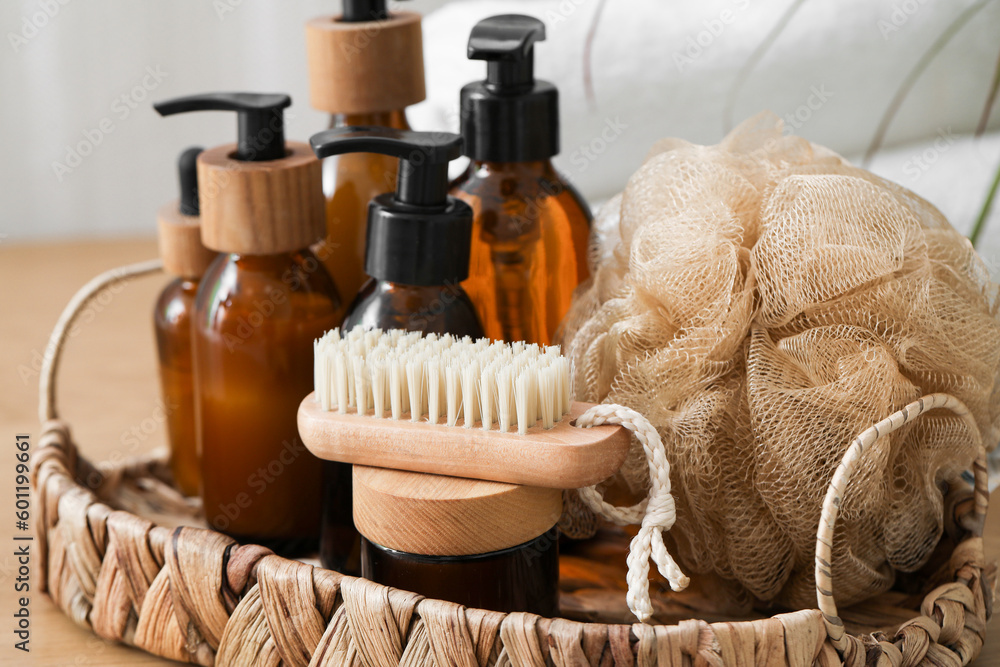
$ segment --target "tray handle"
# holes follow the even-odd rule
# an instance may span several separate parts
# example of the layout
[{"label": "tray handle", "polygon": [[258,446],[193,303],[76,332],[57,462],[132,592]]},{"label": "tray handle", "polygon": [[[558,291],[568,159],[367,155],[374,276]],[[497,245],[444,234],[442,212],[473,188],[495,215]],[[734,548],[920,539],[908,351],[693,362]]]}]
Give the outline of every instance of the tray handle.
[{"label": "tray handle", "polygon": [[61,314],[51,334],[45,350],[39,381],[39,417],[42,424],[58,418],[56,403],[56,378],[63,350],[77,318],[84,310],[86,306],[104,290],[133,278],[162,271],[162,262],[159,258],[120,267],[106,271],[93,278],[76,292]]},{"label": "tray handle", "polygon": [[818,528],[815,559],[815,573],[818,607],[822,613],[830,641],[842,656],[850,648],[851,637],[847,635],[844,624],[838,613],[833,594],[832,567],[832,550],[834,530],[847,485],[861,457],[883,436],[893,432],[927,412],[937,409],[948,409],[964,421],[972,433],[979,451],[973,465],[975,483],[973,520],[965,526],[975,537],[982,537],[989,497],[986,453],[978,426],[968,408],[958,399],[948,394],[936,393],[924,396],[864,431],[853,441],[835,472],[827,491]]}]

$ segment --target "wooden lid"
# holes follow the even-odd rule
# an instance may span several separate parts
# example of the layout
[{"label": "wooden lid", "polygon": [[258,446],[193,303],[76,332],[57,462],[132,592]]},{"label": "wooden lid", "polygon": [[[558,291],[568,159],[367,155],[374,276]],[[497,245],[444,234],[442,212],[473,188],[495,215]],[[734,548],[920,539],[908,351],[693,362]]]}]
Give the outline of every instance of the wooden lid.
[{"label": "wooden lid", "polygon": [[288,156],[282,159],[257,162],[235,160],[236,143],[224,145],[202,151],[197,160],[203,245],[213,250],[230,253],[271,254],[301,250],[321,239],[325,234],[325,200],[322,189],[321,164],[306,143],[287,141]]},{"label": "wooden lid", "polygon": [[396,12],[386,20],[374,22],[341,22],[338,16],[323,16],[306,22],[306,42],[308,58],[311,103],[314,108],[332,113],[367,113],[397,110],[426,99],[420,15],[412,12]]},{"label": "wooden lid", "polygon": [[157,215],[158,225],[159,248],[165,271],[179,277],[195,279],[200,278],[216,256],[215,252],[204,247],[201,240],[201,226],[199,217],[185,215],[180,212],[179,199],[160,207]]},{"label": "wooden lid", "polygon": [[562,491],[549,489],[360,466],[353,466],[353,500],[355,525],[361,534],[380,546],[415,554],[445,556],[483,554],[508,548],[529,542],[552,528],[558,522],[562,508]]}]

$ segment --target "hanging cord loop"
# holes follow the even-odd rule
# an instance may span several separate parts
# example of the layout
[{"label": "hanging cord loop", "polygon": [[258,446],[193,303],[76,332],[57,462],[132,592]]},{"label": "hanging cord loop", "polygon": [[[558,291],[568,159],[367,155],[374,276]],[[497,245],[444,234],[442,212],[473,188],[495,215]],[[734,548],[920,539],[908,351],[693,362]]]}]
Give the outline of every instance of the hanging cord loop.
[{"label": "hanging cord loop", "polygon": [[630,430],[643,447],[648,464],[651,483],[647,498],[632,507],[616,507],[607,503],[595,486],[578,489],[579,496],[590,509],[598,515],[618,525],[641,525],[639,532],[631,541],[627,563],[627,605],[640,622],[646,622],[652,616],[653,610],[649,592],[649,558],[653,559],[659,571],[667,580],[673,591],[685,590],[690,581],[667,550],[662,535],[675,524],[676,514],[669,476],[670,468],[660,435],[647,419],[634,410],[615,404],[599,404],[589,409],[576,420],[576,426],[586,428],[603,424],[618,424]]}]

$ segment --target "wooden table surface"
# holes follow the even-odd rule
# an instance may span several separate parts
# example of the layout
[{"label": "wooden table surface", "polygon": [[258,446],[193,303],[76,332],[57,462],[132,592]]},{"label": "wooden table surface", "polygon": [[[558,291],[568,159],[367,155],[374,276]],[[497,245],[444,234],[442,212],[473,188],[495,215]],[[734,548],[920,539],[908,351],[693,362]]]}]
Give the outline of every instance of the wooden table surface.
[{"label": "wooden table surface", "polygon": [[[3,244],[0,248],[0,362],[4,371],[0,420],[0,435],[5,441],[6,461],[0,473],[0,503],[13,504],[13,442],[17,432],[38,436],[37,397],[38,370],[48,336],[61,310],[79,287],[103,270],[154,257],[157,251],[152,240],[25,245]],[[103,303],[93,305],[94,317],[88,316],[69,345],[64,360],[58,399],[64,416],[74,428],[74,435],[90,459],[97,462],[122,449],[124,436],[156,412],[158,397],[151,317],[152,303],[167,278],[156,277],[135,280]],[[107,643],[71,623],[33,584],[31,595],[31,654],[14,650],[10,622],[17,602],[13,590],[16,567],[12,547],[13,519],[1,531],[5,541],[0,547],[0,619],[0,665],[50,667],[69,665],[103,667],[177,664],[132,649]],[[988,624],[988,641],[976,667],[1000,665],[1000,614]],[[986,535],[987,555],[1000,558],[1000,511],[990,513]],[[165,443],[162,425],[140,445],[148,450]]]}]

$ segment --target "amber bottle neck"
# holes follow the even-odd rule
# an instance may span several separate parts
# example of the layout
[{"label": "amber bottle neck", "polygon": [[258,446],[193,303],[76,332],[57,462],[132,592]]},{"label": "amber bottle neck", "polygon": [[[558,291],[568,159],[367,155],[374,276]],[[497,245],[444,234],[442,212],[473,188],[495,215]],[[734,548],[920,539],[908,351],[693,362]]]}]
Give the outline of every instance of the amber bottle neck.
[{"label": "amber bottle neck", "polygon": [[410,129],[404,109],[390,111],[349,114],[331,114],[329,128],[370,125],[381,126],[404,130]]},{"label": "amber bottle neck", "polygon": [[470,335],[476,338],[483,336],[483,331],[469,297],[458,282],[447,282],[443,285],[418,286],[379,280],[372,278],[363,287],[345,318],[343,326],[348,330],[359,324],[367,327],[392,328],[451,334],[458,336]]},{"label": "amber bottle neck", "polygon": [[412,285],[384,280],[375,279],[374,292],[390,292],[396,294],[418,297],[434,298],[444,290],[458,290],[460,287],[458,282],[441,285]]},{"label": "amber bottle neck", "polygon": [[276,271],[284,271],[288,266],[289,262],[293,260],[297,252],[282,252],[284,253],[262,254],[249,254],[231,253],[227,255],[228,260],[241,269],[264,273]]},{"label": "amber bottle neck", "polygon": [[197,291],[201,278],[201,276],[197,277],[182,277],[178,278],[178,283],[182,291],[194,293]]},{"label": "amber bottle neck", "polygon": [[466,174],[479,179],[494,177],[499,178],[523,180],[532,180],[563,181],[550,160],[538,160],[540,161],[513,162],[471,161]]}]

